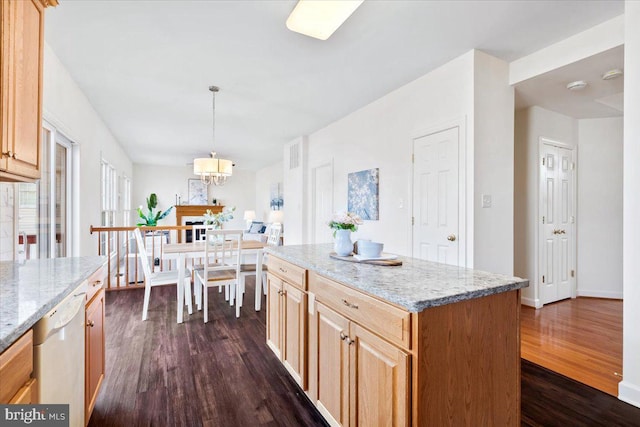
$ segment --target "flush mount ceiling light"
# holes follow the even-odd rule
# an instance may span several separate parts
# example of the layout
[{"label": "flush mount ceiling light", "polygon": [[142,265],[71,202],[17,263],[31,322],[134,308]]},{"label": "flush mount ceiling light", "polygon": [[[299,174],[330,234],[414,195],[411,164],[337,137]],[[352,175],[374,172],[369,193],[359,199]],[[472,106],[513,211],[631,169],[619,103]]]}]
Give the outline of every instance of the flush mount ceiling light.
[{"label": "flush mount ceiling light", "polygon": [[619,69],[613,69],[606,72],[602,75],[602,80],[609,80],[617,78],[623,75],[623,71]]},{"label": "flush mount ceiling light", "polygon": [[365,0],[300,0],[295,7],[286,21],[286,25],[289,30],[322,40],[327,40]]},{"label": "flush mount ceiling light", "polygon": [[[224,185],[228,177],[232,175],[233,162],[229,160],[216,158],[216,152],[212,151],[209,157],[194,159],[193,170],[195,175],[199,175],[203,183],[206,185],[212,184],[217,185]],[[214,147],[215,145],[215,95],[220,89],[215,86],[210,86],[209,89],[213,94],[213,119],[212,132]]]},{"label": "flush mount ceiling light", "polygon": [[586,82],[582,80],[578,80],[567,84],[566,88],[570,90],[575,91],[584,89],[587,85],[587,82]]}]

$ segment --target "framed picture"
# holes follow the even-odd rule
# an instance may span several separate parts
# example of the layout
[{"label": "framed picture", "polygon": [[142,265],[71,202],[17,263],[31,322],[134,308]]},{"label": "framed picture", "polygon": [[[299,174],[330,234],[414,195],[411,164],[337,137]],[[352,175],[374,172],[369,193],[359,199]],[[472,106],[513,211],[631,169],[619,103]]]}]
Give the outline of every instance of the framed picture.
[{"label": "framed picture", "polygon": [[270,210],[283,210],[283,198],[282,183],[273,183],[270,188]]},{"label": "framed picture", "polygon": [[208,199],[207,186],[199,179],[188,179],[188,205],[206,205]]},{"label": "framed picture", "polygon": [[348,173],[348,211],[358,214],[364,220],[379,220],[379,169],[376,168],[352,173]]}]

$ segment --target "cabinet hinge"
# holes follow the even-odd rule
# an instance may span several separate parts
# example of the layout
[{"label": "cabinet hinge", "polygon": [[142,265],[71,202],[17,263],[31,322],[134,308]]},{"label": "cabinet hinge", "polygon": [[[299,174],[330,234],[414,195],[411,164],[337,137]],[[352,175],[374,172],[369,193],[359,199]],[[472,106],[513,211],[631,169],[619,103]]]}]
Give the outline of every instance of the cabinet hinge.
[{"label": "cabinet hinge", "polygon": [[576,277],[575,276],[575,271],[573,270],[572,269],[570,273],[572,278]]},{"label": "cabinet hinge", "polygon": [[414,162],[415,164],[415,154],[412,154],[411,160],[413,164]]},{"label": "cabinet hinge", "polygon": [[412,216],[411,221],[412,222],[412,226],[415,225],[415,217]]},{"label": "cabinet hinge", "polygon": [[545,277],[543,274],[542,279],[542,283],[545,283]]},{"label": "cabinet hinge", "polygon": [[543,216],[542,219],[542,224],[545,224],[545,216]]},{"label": "cabinet hinge", "polygon": [[543,157],[542,160],[542,165],[545,166],[545,157]]}]

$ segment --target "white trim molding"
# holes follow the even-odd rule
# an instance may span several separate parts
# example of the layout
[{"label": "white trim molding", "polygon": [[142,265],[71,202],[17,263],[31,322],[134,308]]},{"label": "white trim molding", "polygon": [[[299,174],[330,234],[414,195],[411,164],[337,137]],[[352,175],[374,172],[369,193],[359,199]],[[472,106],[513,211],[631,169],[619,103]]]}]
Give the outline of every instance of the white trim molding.
[{"label": "white trim molding", "polygon": [[633,384],[623,380],[618,386],[618,398],[623,401],[630,404],[640,408],[640,386]]}]

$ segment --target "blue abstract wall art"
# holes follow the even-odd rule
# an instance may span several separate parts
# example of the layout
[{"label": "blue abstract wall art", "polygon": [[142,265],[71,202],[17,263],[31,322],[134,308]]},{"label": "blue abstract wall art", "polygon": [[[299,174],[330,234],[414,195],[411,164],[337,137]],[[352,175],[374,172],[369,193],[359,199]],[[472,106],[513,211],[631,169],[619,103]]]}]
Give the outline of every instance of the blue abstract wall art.
[{"label": "blue abstract wall art", "polygon": [[348,211],[358,214],[364,220],[379,220],[379,169],[376,168],[352,173],[348,173]]}]

